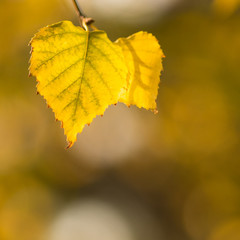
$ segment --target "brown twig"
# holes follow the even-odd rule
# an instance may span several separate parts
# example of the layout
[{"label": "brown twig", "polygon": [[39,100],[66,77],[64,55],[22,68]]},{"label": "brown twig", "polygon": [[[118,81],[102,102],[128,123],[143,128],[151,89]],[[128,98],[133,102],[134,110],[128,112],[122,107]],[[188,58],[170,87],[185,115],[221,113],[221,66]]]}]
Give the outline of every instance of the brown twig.
[{"label": "brown twig", "polygon": [[87,31],[89,31],[88,26],[92,24],[95,21],[91,18],[86,17],[86,16],[81,9],[79,5],[77,0],[73,0],[73,3],[79,17],[80,23],[83,28]]},{"label": "brown twig", "polygon": [[86,17],[84,13],[82,11],[77,1],[75,0],[73,0],[73,3],[77,12],[79,16],[80,17],[86,18],[84,17]]}]

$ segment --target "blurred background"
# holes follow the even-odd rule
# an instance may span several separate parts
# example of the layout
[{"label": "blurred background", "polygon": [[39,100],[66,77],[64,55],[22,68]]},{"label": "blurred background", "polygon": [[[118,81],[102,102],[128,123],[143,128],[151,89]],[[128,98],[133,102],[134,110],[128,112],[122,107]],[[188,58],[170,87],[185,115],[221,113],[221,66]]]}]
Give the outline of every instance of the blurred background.
[{"label": "blurred background", "polygon": [[240,0],[79,0],[79,4],[87,15],[95,19],[98,28],[106,31],[111,40],[127,36],[141,30],[151,32],[157,37],[166,56],[163,63],[164,67],[157,101],[159,114],[155,115],[148,111],[134,107],[128,108],[121,104],[109,107],[103,118],[96,118],[90,127],[86,127],[72,148],[65,151],[66,144],[64,135],[59,122],[54,122],[54,115],[41,96],[36,96],[36,82],[34,78],[28,78],[28,65],[30,48],[28,44],[31,38],[42,27],[63,20],[72,20],[77,26],[78,20],[71,0],[0,0],[0,197],[0,240],[190,240],[240,240],[240,109],[240,19]]}]

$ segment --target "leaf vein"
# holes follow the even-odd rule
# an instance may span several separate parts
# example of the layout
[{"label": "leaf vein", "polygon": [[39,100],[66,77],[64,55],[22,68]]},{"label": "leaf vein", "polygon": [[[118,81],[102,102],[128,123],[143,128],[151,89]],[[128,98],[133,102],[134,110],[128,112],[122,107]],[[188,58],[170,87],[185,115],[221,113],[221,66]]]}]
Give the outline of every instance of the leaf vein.
[{"label": "leaf vein", "polygon": [[117,73],[118,73],[119,76],[121,76],[121,75],[118,70],[112,62],[108,55],[104,54],[100,49],[93,44],[91,46],[97,50],[101,55],[105,57],[115,71]]},{"label": "leaf vein", "polygon": [[93,37],[100,40],[102,40],[102,42],[106,43],[108,47],[110,47],[119,58],[123,58],[123,57],[119,55],[119,54],[114,48],[112,45],[113,44],[111,44],[105,40],[99,37],[95,37],[97,36]]},{"label": "leaf vein", "polygon": [[86,34],[84,33],[69,32],[64,32],[62,33],[54,34],[47,36],[35,36],[37,37],[33,40],[43,40],[43,41],[55,36],[62,36],[68,34],[79,35],[80,36]]},{"label": "leaf vein", "polygon": [[76,45],[75,45],[68,48],[64,49],[61,51],[57,53],[48,59],[44,61],[37,67],[36,67],[35,71],[38,71],[39,69],[40,68],[45,64],[51,60],[52,60],[57,56],[62,53],[69,50],[80,46],[84,44],[81,43]]},{"label": "leaf vein", "polygon": [[77,99],[76,104],[72,117],[75,115],[76,115],[77,110],[80,98],[80,96],[82,85],[82,80],[84,76],[85,65],[87,57],[88,50],[89,44],[89,40],[90,36],[89,32],[87,32],[86,37],[85,49],[84,56],[83,66],[82,69],[81,80],[79,88],[77,95]]},{"label": "leaf vein", "polygon": [[48,82],[42,89],[42,90],[46,88],[47,87],[56,80],[63,74],[77,64],[84,59],[82,58],[80,59],[79,59],[68,67],[66,68],[60,73],[55,77]]},{"label": "leaf vein", "polygon": [[95,72],[99,77],[100,78],[102,82],[105,86],[109,92],[112,97],[113,97],[111,90],[109,86],[104,80],[102,76],[99,72],[94,66],[91,61],[86,60],[88,61],[87,62],[89,65]]}]

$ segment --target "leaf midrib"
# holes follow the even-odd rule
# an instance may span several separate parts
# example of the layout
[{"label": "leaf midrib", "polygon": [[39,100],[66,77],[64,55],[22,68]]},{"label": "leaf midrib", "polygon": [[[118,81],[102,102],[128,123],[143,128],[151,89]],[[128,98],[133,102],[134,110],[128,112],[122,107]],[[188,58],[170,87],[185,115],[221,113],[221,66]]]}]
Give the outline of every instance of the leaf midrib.
[{"label": "leaf midrib", "polygon": [[[80,98],[81,91],[82,85],[85,69],[86,61],[88,52],[89,42],[90,32],[88,31],[86,31],[86,39],[85,50],[84,54],[83,61],[82,73],[80,79],[80,84],[77,96],[76,100],[77,99],[74,111],[72,117],[73,117],[76,115],[77,110]],[[75,123],[76,119],[76,118],[73,118],[74,120]]]}]

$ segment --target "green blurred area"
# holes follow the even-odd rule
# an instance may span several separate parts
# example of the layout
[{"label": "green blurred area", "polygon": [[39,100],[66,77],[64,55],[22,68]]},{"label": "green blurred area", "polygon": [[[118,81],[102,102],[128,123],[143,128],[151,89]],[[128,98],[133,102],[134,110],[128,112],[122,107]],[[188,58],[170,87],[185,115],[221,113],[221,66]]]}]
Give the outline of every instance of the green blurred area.
[{"label": "green blurred area", "polygon": [[[93,16],[98,27],[106,31],[112,40],[131,34],[139,30],[145,30],[156,35],[166,56],[163,63],[164,67],[157,101],[159,111],[158,115],[133,107],[129,109],[121,105],[108,109],[105,116],[94,120],[93,126],[88,127],[78,139],[79,143],[69,150],[64,149],[66,144],[60,124],[55,122],[53,112],[47,108],[42,97],[36,95],[36,83],[34,78],[28,78],[28,65],[30,48],[28,44],[31,38],[40,28],[52,23],[67,19],[77,24],[77,17],[70,5],[61,1],[32,0],[1,0],[0,5],[0,134],[0,240],[10,240],[57,239],[47,235],[52,231],[61,231],[54,224],[65,210],[75,202],[81,204],[84,199],[98,200],[117,210],[132,233],[131,238],[123,237],[122,240],[141,239],[158,240],[240,240],[240,124],[240,112],[239,108],[240,94],[240,16],[238,10],[228,15],[216,13],[210,0],[200,4],[180,4],[159,19],[145,25],[130,24],[118,22],[98,21],[98,15]],[[97,229],[94,222],[89,221],[93,231]],[[104,132],[98,132],[103,125]],[[98,239],[108,239],[102,236]],[[73,237],[67,239],[79,239]]]}]

